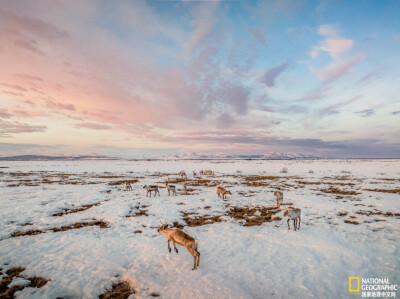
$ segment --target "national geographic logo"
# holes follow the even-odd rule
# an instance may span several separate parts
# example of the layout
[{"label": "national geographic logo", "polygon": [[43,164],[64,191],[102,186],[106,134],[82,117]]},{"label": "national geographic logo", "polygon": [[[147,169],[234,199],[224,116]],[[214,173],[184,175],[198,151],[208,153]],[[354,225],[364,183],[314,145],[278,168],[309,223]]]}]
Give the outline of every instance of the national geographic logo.
[{"label": "national geographic logo", "polygon": [[396,297],[397,289],[397,284],[392,284],[388,278],[367,278],[353,277],[349,277],[349,292],[361,292],[361,297],[369,297],[388,298],[392,297],[392,298]]}]

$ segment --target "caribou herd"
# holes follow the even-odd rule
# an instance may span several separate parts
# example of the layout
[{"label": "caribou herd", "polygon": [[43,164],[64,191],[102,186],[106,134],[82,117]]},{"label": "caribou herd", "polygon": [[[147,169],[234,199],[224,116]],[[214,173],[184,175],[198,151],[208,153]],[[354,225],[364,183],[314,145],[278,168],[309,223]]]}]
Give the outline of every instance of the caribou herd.
[{"label": "caribou herd", "polygon": [[[197,248],[198,240],[190,236],[178,228],[170,228],[168,224],[164,223],[158,230],[158,232],[164,234],[167,240],[168,249],[171,253],[170,242],[173,243],[175,252],[178,253],[178,249],[176,248],[176,244],[186,248],[193,257],[194,259],[194,266],[192,270],[196,270],[200,262],[200,254]],[[284,217],[288,216],[287,221],[288,228],[290,231],[290,220],[293,220],[293,224],[294,230],[300,229],[301,213],[301,209],[292,207],[293,208],[285,208]],[[151,197],[152,192],[154,192],[154,198],[157,194],[160,196],[159,188],[164,188],[157,185],[141,185],[147,192],[146,196]],[[169,196],[177,196],[177,186],[170,183],[170,177],[164,184]],[[226,201],[227,195],[232,195],[232,193],[221,186],[216,187],[216,195]],[[279,191],[274,191],[273,194],[276,201],[277,208],[281,209],[283,204],[283,192]],[[198,173],[201,175],[208,175],[215,176],[214,171],[208,170],[202,170]],[[129,182],[125,182],[124,188],[127,192],[133,189]],[[188,175],[182,170],[179,174],[180,178],[186,180]],[[185,184],[182,184],[182,188],[183,194],[188,194],[188,190]],[[197,173],[193,170],[193,177],[197,177]]]}]

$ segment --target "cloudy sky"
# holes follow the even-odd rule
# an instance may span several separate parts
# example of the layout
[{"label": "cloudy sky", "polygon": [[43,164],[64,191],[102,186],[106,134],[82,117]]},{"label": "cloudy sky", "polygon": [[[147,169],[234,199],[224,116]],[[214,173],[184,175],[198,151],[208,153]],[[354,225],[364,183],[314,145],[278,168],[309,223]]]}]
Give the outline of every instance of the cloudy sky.
[{"label": "cloudy sky", "polygon": [[27,154],[94,153],[118,156],[156,155],[187,151],[243,153],[292,152],[323,155],[329,157],[400,157],[400,0],[309,1],[305,0],[288,1],[166,1],[14,1],[0,0],[0,156]]}]

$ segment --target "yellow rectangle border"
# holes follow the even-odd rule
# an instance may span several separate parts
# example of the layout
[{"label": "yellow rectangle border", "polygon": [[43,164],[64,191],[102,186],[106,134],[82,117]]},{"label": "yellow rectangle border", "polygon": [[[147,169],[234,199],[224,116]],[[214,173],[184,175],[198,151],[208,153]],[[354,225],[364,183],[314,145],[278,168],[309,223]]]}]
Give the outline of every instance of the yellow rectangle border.
[{"label": "yellow rectangle border", "polygon": [[[349,292],[359,292],[360,290],[360,278],[358,277],[349,277]],[[352,280],[355,279],[357,280],[357,288],[356,290],[352,289]]]}]

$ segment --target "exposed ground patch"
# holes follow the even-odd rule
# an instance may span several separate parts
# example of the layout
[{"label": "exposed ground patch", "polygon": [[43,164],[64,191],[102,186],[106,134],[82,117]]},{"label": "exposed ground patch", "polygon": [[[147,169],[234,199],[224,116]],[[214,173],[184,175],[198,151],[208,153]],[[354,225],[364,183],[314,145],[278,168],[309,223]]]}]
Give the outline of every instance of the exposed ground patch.
[{"label": "exposed ground patch", "polygon": [[326,184],[326,182],[317,181],[319,182],[311,181],[296,181],[294,182],[302,185],[315,185]]},{"label": "exposed ground patch", "polygon": [[363,189],[366,191],[378,192],[387,193],[393,193],[400,194],[400,189]]},{"label": "exposed ground patch", "polygon": [[361,194],[360,192],[349,190],[338,189],[338,188],[330,186],[329,188],[325,188],[318,190],[325,193],[329,193],[345,195],[357,195]]},{"label": "exposed ground patch", "polygon": [[114,181],[107,183],[111,186],[122,185],[126,183],[134,184],[138,182],[140,180],[136,179],[132,179],[130,180],[122,180]]},{"label": "exposed ground patch", "polygon": [[136,177],[132,180],[132,176],[120,175],[116,175],[105,171],[103,174],[83,173],[67,173],[48,171],[33,171],[31,172],[0,172],[1,181],[9,183],[8,187],[31,186],[39,186],[45,184],[53,184],[66,185],[70,184],[75,185],[86,185],[107,183],[112,186],[117,185],[121,185],[127,182],[133,184],[138,182],[140,177]]},{"label": "exposed ground patch", "polygon": [[203,179],[200,179],[196,180],[192,180],[187,182],[186,185],[189,186],[195,187],[196,186],[202,186],[213,187],[217,186],[222,183],[222,182],[215,180]]},{"label": "exposed ground patch", "polygon": [[[222,219],[220,219],[221,216],[204,215],[194,216],[197,214],[193,212],[181,212],[183,216],[183,221],[187,222],[186,223],[186,226],[193,227],[205,225],[212,224],[216,222],[222,222]],[[178,224],[177,223],[178,226],[175,227],[177,227],[180,225]]]},{"label": "exposed ground patch", "polygon": [[113,285],[111,290],[109,290],[105,293],[100,295],[99,298],[102,299],[125,299],[129,297],[131,295],[136,293],[136,292],[129,284],[129,283],[124,281]]},{"label": "exposed ground patch", "polygon": [[303,185],[318,185],[325,184],[341,186],[353,186],[357,185],[355,183],[351,183],[347,182],[348,183],[338,182],[334,182],[328,181],[330,182],[313,181],[296,181],[294,182]]},{"label": "exposed ground patch", "polygon": [[243,178],[242,184],[249,187],[272,186],[271,185],[272,183],[282,179],[286,180],[286,179],[290,177],[272,176],[245,176],[241,177]]},{"label": "exposed ground patch", "polygon": [[337,215],[343,217],[349,214],[348,213],[347,211],[341,211],[337,213]]},{"label": "exposed ground patch", "polygon": [[132,217],[149,216],[147,213],[148,210],[146,208],[149,206],[145,205],[141,205],[143,206],[137,205],[135,207],[131,207],[129,212],[125,217],[127,218]]},{"label": "exposed ground patch", "polygon": [[84,222],[77,222],[73,224],[66,226],[56,227],[45,230],[30,230],[23,232],[19,231],[15,232],[10,236],[13,237],[17,237],[30,235],[35,235],[48,232],[48,231],[57,232],[65,231],[69,230],[78,229],[89,226],[98,226],[101,228],[107,228],[109,227],[107,223],[103,221],[99,220],[94,220],[96,221]]},{"label": "exposed ground patch", "polygon": [[73,213],[76,213],[84,211],[93,207],[93,206],[97,206],[100,205],[100,202],[98,203],[84,205],[80,207],[76,208],[65,208],[61,211],[52,215],[53,216],[61,216]]},{"label": "exposed ground patch", "polygon": [[354,213],[356,213],[356,214],[369,216],[374,215],[381,215],[387,217],[400,217],[400,213],[398,212],[387,212],[385,213],[381,211],[377,210],[373,211],[369,210],[360,210]]},{"label": "exposed ground patch", "polygon": [[[26,277],[20,274],[26,269],[22,267],[15,267],[6,271],[6,276],[4,276],[0,282],[0,298],[5,299],[10,299],[15,298],[15,292],[23,290],[26,287],[42,288],[49,280],[42,277]],[[19,277],[20,277],[30,281],[28,285],[23,286],[19,285],[15,285],[10,288],[8,286],[12,281],[13,279]]]},{"label": "exposed ground patch", "polygon": [[356,225],[357,225],[361,224],[359,222],[355,220],[351,220],[347,219],[348,220],[344,220],[344,223]]},{"label": "exposed ground patch", "polygon": [[281,211],[278,207],[259,207],[261,206],[253,207],[240,207],[235,206],[231,207],[230,206],[230,210],[226,215],[237,220],[241,221],[243,226],[257,226],[261,225],[265,222],[269,222],[282,220],[282,217],[275,217],[273,216]]},{"label": "exposed ground patch", "polygon": [[251,182],[255,181],[270,180],[274,180],[283,179],[281,178],[286,179],[286,177],[276,176],[255,176],[251,175],[253,176],[245,176],[243,177],[245,181]]}]

